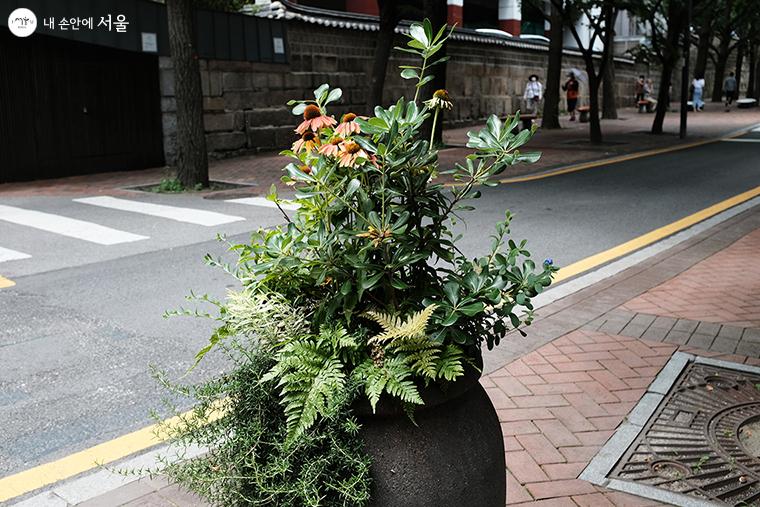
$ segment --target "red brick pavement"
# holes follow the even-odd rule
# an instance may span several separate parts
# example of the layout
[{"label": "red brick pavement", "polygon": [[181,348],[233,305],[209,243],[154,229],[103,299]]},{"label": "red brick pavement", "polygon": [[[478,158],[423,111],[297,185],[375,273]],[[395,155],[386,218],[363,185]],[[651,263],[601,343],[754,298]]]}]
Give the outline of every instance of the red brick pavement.
[{"label": "red brick pavement", "polygon": [[[577,330],[563,336],[490,374],[481,380],[497,410],[503,431],[507,466],[507,504],[523,506],[637,506],[662,505],[657,502],[606,489],[576,478],[639,400],[652,380],[677,348],[673,344],[655,342],[585,330]],[[733,361],[759,364],[760,360],[683,348],[683,350]]]},{"label": "red brick pavement", "polygon": [[760,327],[760,264],[753,261],[760,251],[760,230],[756,230],[742,238],[723,250],[696,264],[682,273],[624,304],[622,308],[633,312],[717,323],[728,324],[739,327]]}]

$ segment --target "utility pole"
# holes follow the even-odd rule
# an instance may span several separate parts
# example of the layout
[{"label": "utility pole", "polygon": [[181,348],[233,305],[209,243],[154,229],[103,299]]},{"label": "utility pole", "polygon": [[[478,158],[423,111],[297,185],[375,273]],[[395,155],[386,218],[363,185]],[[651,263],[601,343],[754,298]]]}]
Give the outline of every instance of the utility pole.
[{"label": "utility pole", "polygon": [[687,20],[684,31],[684,53],[683,55],[684,61],[682,69],[681,90],[680,122],[679,135],[681,139],[685,138],[687,133],[687,118],[689,83],[689,64],[690,50],[692,7],[692,0],[687,0]]}]

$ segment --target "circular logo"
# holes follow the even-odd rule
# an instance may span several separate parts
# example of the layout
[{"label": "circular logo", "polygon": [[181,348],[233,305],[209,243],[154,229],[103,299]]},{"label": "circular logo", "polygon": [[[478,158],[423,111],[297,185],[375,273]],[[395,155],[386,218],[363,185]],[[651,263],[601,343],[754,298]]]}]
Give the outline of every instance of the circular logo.
[{"label": "circular logo", "polygon": [[10,15],[8,19],[8,26],[11,32],[18,37],[26,37],[34,33],[37,27],[37,19],[34,13],[30,9],[24,8],[16,8]]}]

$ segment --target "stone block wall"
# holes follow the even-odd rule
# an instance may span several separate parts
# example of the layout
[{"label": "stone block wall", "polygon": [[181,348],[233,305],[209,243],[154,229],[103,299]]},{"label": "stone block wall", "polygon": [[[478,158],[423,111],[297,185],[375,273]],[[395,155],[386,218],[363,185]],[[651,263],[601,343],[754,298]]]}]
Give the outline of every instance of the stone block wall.
[{"label": "stone block wall", "polygon": [[[207,141],[210,157],[218,158],[250,152],[285,149],[295,140],[294,129],[300,119],[291,114],[286,102],[291,99],[311,98],[313,89],[326,82],[343,90],[341,102],[331,111],[337,115],[350,111],[360,114],[371,114],[367,105],[368,87],[374,56],[376,33],[328,27],[291,20],[287,26],[289,64],[274,64],[213,60],[200,60]],[[502,116],[513,113],[522,107],[522,96],[527,77],[535,72],[544,82],[548,56],[545,51],[454,40],[448,45],[447,87],[456,106],[444,118],[446,126],[471,125],[494,113]],[[164,56],[159,60],[166,163],[174,163],[176,136],[176,106],[174,98],[174,78],[170,58]],[[414,92],[410,82],[400,78],[398,66],[415,61],[397,50],[388,63],[384,101],[387,105],[402,95],[411,98]],[[633,82],[641,70],[620,61],[616,66],[619,104],[632,104]],[[581,57],[565,55],[562,68],[583,68]],[[397,46],[405,41],[399,37]]]}]

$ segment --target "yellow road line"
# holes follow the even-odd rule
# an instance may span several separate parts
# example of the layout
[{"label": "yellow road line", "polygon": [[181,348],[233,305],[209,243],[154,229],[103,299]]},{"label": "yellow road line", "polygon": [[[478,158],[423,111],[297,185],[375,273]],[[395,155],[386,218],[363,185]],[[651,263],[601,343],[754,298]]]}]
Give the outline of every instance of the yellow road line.
[{"label": "yellow road line", "polygon": [[760,185],[750,190],[737,195],[676,221],[609,249],[576,262],[560,269],[554,278],[555,282],[563,280],[579,274],[623,256],[672,235],[726,210],[760,195]]},{"label": "yellow road line", "polygon": [[729,140],[738,137],[747,133],[758,125],[752,125],[720,137],[649,150],[641,151],[604,159],[571,165],[542,173],[501,179],[499,183],[503,184],[524,182],[538,180],[565,174],[582,171],[593,168],[660,154],[688,149],[725,140]]},{"label": "yellow road line", "polygon": [[[4,478],[0,479],[0,503],[93,469],[100,465],[111,463],[164,442],[167,437],[165,431],[161,431],[164,425],[175,426],[184,418],[192,417],[193,410],[119,437],[115,439],[102,443],[52,462],[46,463]],[[223,402],[219,402],[209,418],[209,422],[215,420],[224,413]]]},{"label": "yellow road line", "polygon": [[3,277],[4,276],[0,276],[0,289],[5,288],[11,287],[15,285],[15,281],[14,283],[13,281]]}]

